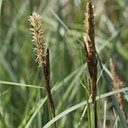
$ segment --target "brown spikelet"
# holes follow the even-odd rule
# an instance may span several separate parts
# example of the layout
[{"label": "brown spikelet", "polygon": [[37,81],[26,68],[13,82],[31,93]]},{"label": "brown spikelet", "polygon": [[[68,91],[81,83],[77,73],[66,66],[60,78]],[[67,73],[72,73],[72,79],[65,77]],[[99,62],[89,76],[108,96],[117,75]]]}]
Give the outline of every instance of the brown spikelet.
[{"label": "brown spikelet", "polygon": [[34,43],[35,47],[34,51],[35,51],[37,57],[36,59],[38,62],[40,66],[44,64],[46,64],[46,45],[43,35],[42,27],[41,23],[41,19],[40,15],[36,14],[38,13],[33,12],[32,17],[31,15],[29,19],[31,26],[30,30],[31,30],[33,36],[33,40],[32,40]]},{"label": "brown spikelet", "polygon": [[94,29],[94,16],[92,2],[91,0],[88,0],[86,10],[85,19],[84,23],[86,32],[88,33],[86,34],[88,35],[84,36],[85,46],[86,56],[87,60],[87,64],[89,75],[89,85],[90,83],[89,87],[91,90],[92,97],[92,101],[94,108],[94,116],[95,128],[97,128],[97,116],[96,103],[95,99],[96,97],[96,93],[97,87],[96,89],[97,73],[97,63],[96,52],[95,45],[94,34],[95,36]]},{"label": "brown spikelet", "polygon": [[94,17],[92,4],[91,0],[89,0],[87,4],[87,8],[86,11],[84,25],[85,23],[85,29],[87,33],[87,34],[88,35],[84,36],[85,46],[86,55],[88,68],[90,77],[91,85],[91,93],[96,90],[94,90],[94,89],[96,85],[97,75],[97,64],[96,51],[95,47],[94,34]]},{"label": "brown spikelet", "polygon": [[86,44],[85,48],[87,52],[87,56],[90,57],[94,55],[95,53],[95,49],[94,34],[94,16],[93,11],[92,2],[89,0],[87,4],[87,6],[85,16],[85,22],[84,20],[85,29],[87,33],[87,37],[83,38],[85,39],[85,46]]},{"label": "brown spikelet", "polygon": [[[109,60],[110,69],[112,76],[113,85],[115,90],[117,89],[121,89],[123,86],[122,82],[119,77],[117,73],[116,74],[116,69],[114,64],[113,63],[112,59]],[[117,93],[116,95],[116,99],[119,105],[122,112],[124,112],[125,115],[124,109],[123,96],[121,93]]]}]

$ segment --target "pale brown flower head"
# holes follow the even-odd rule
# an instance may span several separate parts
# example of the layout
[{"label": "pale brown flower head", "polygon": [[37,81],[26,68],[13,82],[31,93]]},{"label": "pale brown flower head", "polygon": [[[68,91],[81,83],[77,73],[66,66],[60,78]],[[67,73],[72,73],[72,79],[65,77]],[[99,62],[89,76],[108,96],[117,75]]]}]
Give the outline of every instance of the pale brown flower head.
[{"label": "pale brown flower head", "polygon": [[[120,89],[123,87],[123,84],[118,75],[116,71],[116,68],[111,58],[109,61],[110,69],[112,76],[113,85],[115,90]],[[121,93],[117,93],[116,96],[117,102],[118,102],[120,107],[122,111],[123,113],[124,111],[124,106],[123,99],[123,95]]]},{"label": "pale brown flower head", "polygon": [[29,17],[29,21],[31,26],[30,30],[31,30],[33,36],[33,40],[31,41],[33,41],[35,46],[34,50],[36,54],[37,58],[36,57],[36,61],[38,61],[39,65],[43,65],[46,64],[46,44],[43,34],[43,32],[41,23],[41,19],[40,15],[36,14],[38,13],[33,12],[32,14],[33,15]]},{"label": "pale brown flower head", "polygon": [[120,79],[116,71],[115,64],[114,66],[113,62],[111,58],[109,61],[111,73],[112,75],[113,85],[115,89],[119,89],[123,87],[122,81]]}]

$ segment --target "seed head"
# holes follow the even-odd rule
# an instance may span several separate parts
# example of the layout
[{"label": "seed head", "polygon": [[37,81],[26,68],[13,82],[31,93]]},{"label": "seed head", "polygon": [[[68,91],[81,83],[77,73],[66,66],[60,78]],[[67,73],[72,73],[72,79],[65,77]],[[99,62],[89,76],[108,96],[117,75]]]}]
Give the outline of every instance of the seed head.
[{"label": "seed head", "polygon": [[38,60],[39,66],[46,64],[46,44],[45,39],[43,35],[44,31],[42,30],[41,19],[40,15],[36,14],[38,13],[33,12],[32,14],[33,15],[29,17],[29,21],[31,26],[30,30],[31,30],[33,37],[32,41],[33,41],[35,46],[34,50],[36,54],[37,58],[36,59],[37,62]]},{"label": "seed head", "polygon": [[85,22],[84,20],[85,29],[87,33],[86,37],[83,39],[85,39],[85,43],[88,56],[90,56],[90,57],[95,54],[95,49],[94,34],[94,19],[93,6],[91,0],[89,0],[87,4],[85,16]]},{"label": "seed head", "polygon": [[87,33],[84,37],[84,40],[85,44],[84,42],[85,47],[87,62],[89,72],[90,76],[90,77],[94,83],[96,83],[97,67],[96,51],[95,47],[94,32],[94,17],[93,8],[92,1],[90,0],[88,0],[86,8],[85,20],[84,21],[84,26]]},{"label": "seed head", "polygon": [[[114,64],[112,60],[112,59],[109,60],[110,68],[110,69],[112,76],[113,85],[115,90],[117,89],[121,89],[123,86],[123,84],[118,75],[116,71],[115,65]],[[123,96],[121,93],[117,93],[116,96],[117,102],[118,102],[120,107],[123,113],[124,109]]]}]

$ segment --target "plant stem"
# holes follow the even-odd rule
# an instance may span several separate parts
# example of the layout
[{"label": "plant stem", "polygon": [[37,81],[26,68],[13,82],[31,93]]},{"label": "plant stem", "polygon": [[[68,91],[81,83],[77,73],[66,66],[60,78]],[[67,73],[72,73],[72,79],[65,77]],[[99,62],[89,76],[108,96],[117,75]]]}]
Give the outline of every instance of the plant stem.
[{"label": "plant stem", "polygon": [[[50,83],[50,68],[49,55],[49,49],[47,48],[46,62],[46,64],[42,65],[43,69],[44,76],[45,80],[45,86],[48,100],[48,103],[50,107],[51,115],[52,113],[52,118],[56,117],[55,116],[55,108],[54,103],[51,92]],[[56,128],[56,123],[54,123],[54,127]]]}]

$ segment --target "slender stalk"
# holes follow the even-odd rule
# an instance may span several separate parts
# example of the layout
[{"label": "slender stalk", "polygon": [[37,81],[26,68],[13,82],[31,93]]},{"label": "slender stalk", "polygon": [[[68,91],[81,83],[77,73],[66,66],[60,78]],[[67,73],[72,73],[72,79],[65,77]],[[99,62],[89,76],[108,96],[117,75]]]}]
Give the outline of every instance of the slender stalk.
[{"label": "slender stalk", "polygon": [[49,49],[47,49],[46,62],[46,64],[44,65],[42,65],[44,75],[45,81],[45,86],[48,98],[48,101],[51,108],[51,113],[52,111],[51,115],[52,113],[52,118],[55,117],[55,108],[54,103],[51,92],[50,83],[50,69],[49,56]]}]

